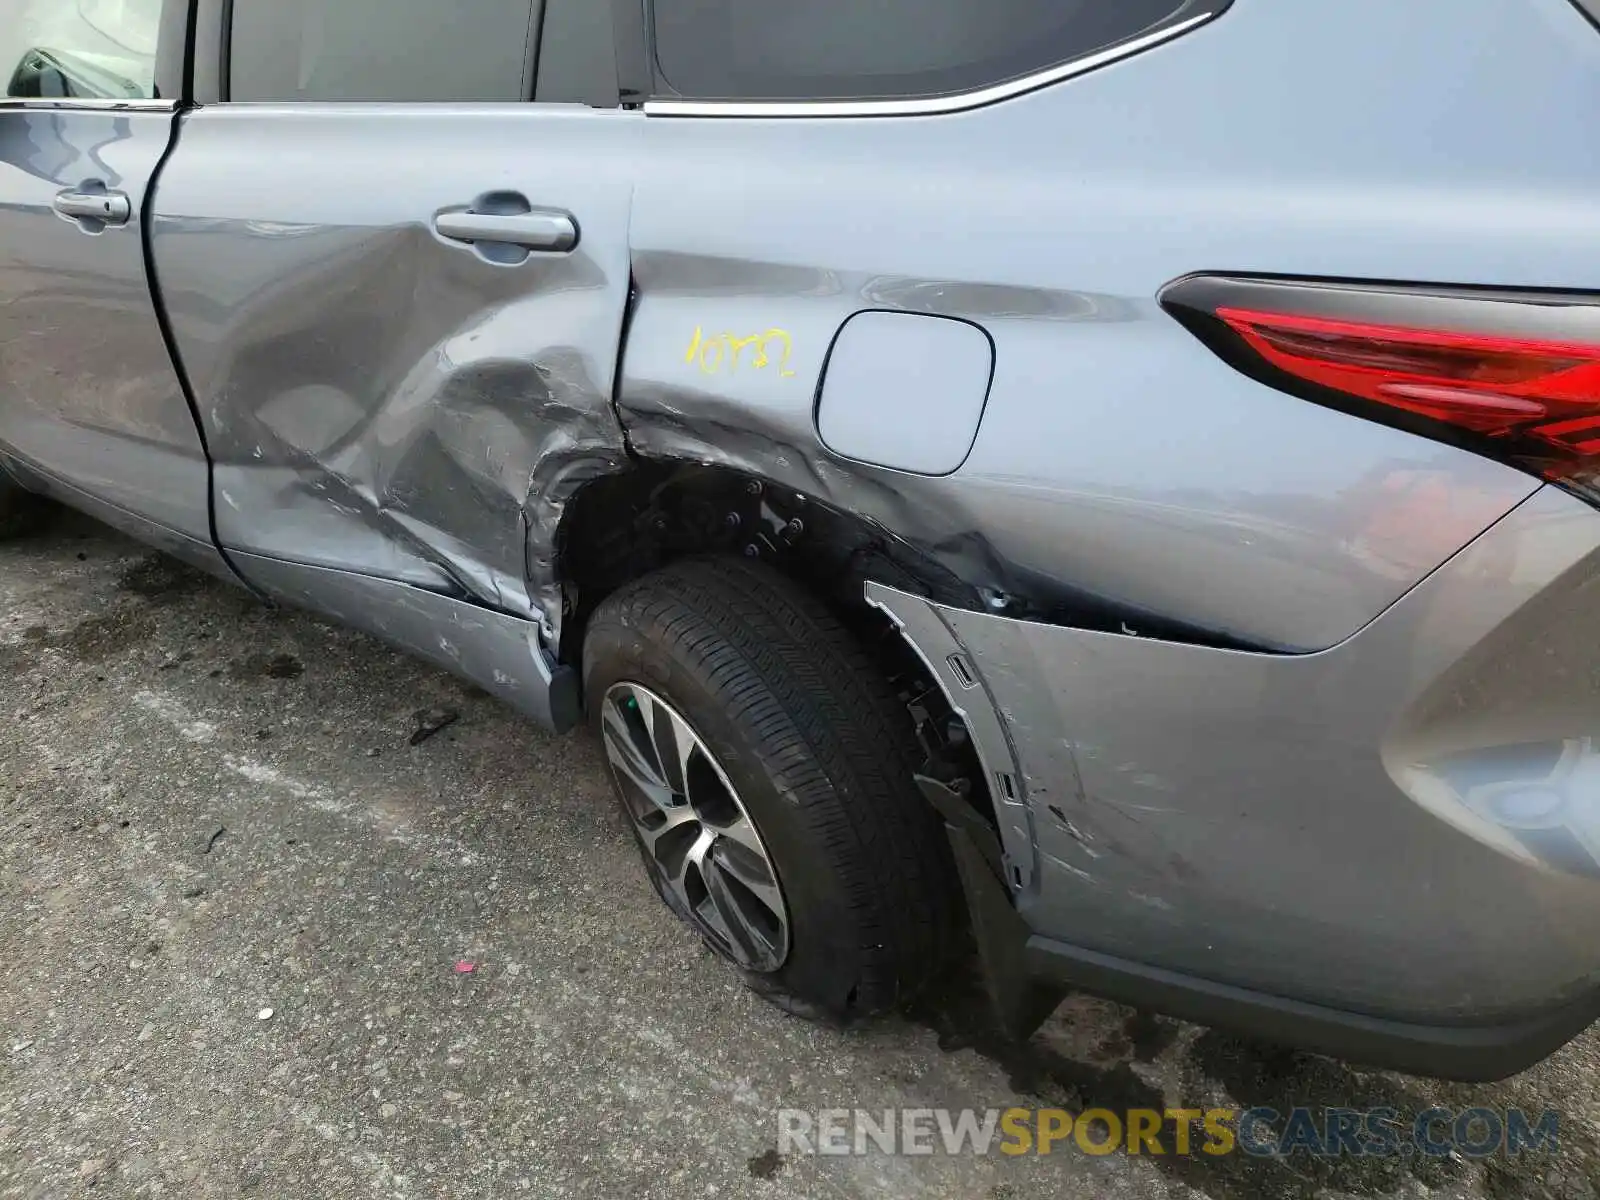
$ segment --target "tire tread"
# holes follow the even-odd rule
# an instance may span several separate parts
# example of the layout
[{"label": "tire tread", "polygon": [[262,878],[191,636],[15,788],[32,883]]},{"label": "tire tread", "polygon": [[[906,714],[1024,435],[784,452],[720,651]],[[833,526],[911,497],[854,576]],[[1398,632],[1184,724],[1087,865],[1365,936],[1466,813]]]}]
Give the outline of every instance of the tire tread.
[{"label": "tire tread", "polygon": [[904,1000],[949,958],[960,922],[960,895],[941,825],[913,781],[919,754],[910,716],[870,656],[829,609],[769,567],[741,559],[686,559],[630,585],[608,599],[594,618],[654,631],[674,656],[697,663],[719,701],[740,714],[780,787],[794,801],[801,818],[833,859],[830,864],[858,923],[860,968],[846,1016],[883,1011]]}]

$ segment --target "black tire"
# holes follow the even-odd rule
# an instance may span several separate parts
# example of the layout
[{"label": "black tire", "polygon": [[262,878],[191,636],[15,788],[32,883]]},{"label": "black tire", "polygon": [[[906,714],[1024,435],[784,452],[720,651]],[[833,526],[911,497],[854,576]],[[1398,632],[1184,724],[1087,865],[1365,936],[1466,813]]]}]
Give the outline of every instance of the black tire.
[{"label": "black tire", "polygon": [[39,525],[47,503],[40,497],[27,491],[0,473],[0,540],[21,536],[33,532]]},{"label": "black tire", "polygon": [[[770,568],[742,559],[701,559],[675,564],[628,586],[602,603],[587,629],[584,653],[585,692],[594,729],[600,735],[602,699],[619,683],[641,684],[680,712],[715,757],[759,833],[779,878],[789,920],[788,955],[776,971],[758,972],[735,966],[753,989],[791,1012],[836,1022],[887,1011],[911,996],[948,961],[964,919],[960,888],[941,824],[912,779],[921,757],[910,716],[867,654],[828,609]],[[664,888],[641,836],[641,854],[662,898],[724,958],[733,961]]]}]

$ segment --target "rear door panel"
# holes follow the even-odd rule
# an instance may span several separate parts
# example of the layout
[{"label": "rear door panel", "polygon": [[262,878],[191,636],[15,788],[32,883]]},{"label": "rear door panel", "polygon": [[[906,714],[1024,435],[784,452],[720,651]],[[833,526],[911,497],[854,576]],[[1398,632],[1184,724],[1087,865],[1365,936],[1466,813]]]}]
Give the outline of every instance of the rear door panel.
[{"label": "rear door panel", "polygon": [[[566,496],[621,457],[622,443],[610,398],[629,286],[627,235],[638,116],[565,106],[475,105],[238,104],[207,107],[188,116],[154,206],[153,255],[181,359],[189,373],[215,464],[217,538],[230,551],[411,582],[522,616],[541,607],[527,580],[558,610],[549,561],[529,561],[527,546],[547,547]],[[534,253],[511,266],[434,232],[437,212],[510,196],[571,215],[581,234],[571,253]]]}]

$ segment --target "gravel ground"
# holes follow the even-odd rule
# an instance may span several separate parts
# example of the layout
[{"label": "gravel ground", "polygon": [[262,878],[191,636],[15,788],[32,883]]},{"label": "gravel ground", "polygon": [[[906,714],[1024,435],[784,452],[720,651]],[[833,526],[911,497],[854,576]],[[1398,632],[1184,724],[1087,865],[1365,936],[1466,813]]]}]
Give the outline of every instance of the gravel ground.
[{"label": "gravel ground", "polygon": [[[1592,1197],[1597,1195],[1595,1036],[1588,1034],[1533,1072],[1495,1087],[1463,1087],[1369,1073],[1074,998],[1020,1057],[994,1048],[965,973],[907,1014],[846,1032],[808,1026],[753,999],[669,917],[647,888],[588,737],[550,738],[475,691],[362,637],[262,604],[69,515],[40,536],[0,549],[0,1196],[505,1197],[1164,1197],[1273,1200],[1320,1196]],[[1513,1161],[1110,1158],[820,1158],[777,1154],[777,1107],[1293,1105],[1558,1107],[1563,1116],[1561,1154]],[[416,713],[459,714],[449,727],[413,746]]]}]

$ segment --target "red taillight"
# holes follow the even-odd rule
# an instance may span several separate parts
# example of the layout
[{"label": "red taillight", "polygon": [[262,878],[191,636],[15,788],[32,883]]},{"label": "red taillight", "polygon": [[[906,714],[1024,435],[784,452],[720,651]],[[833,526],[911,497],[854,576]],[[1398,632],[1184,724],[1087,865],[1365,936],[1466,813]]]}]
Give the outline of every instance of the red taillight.
[{"label": "red taillight", "polygon": [[1511,456],[1551,478],[1566,479],[1600,469],[1600,345],[1410,327],[1219,305],[1212,312],[1269,366],[1306,383],[1414,414],[1478,436],[1505,441]]}]

